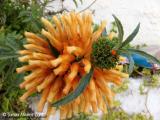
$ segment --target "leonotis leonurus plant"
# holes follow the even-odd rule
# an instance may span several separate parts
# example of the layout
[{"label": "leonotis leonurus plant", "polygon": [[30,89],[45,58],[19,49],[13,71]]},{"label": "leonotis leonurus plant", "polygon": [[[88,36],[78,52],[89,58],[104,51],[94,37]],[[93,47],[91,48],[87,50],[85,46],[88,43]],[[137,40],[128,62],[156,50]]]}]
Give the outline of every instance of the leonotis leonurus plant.
[{"label": "leonotis leonurus plant", "polygon": [[[104,20],[95,32],[93,29],[93,25],[92,16],[89,12],[80,13],[71,12],[67,14],[62,14],[58,19],[57,15],[52,17],[54,24],[43,17],[41,20],[44,25],[45,29],[42,29],[41,35],[37,35],[33,33],[29,32],[24,32],[28,43],[24,46],[25,50],[20,50],[18,54],[22,55],[18,58],[20,62],[25,62],[28,64],[16,69],[18,74],[23,72],[30,71],[30,74],[24,77],[24,82],[20,84],[20,89],[27,89],[23,96],[19,99],[24,102],[31,94],[39,92],[41,95],[38,105],[38,110],[40,113],[43,109],[46,102],[48,104],[47,117],[46,119],[48,119],[51,113],[55,113],[56,109],[59,108],[60,112],[60,118],[63,119],[69,118],[78,113],[81,112],[87,113],[92,112],[97,112],[100,108],[105,114],[107,111],[107,106],[112,106],[112,100],[115,94],[111,90],[109,87],[109,83],[113,83],[117,85],[120,85],[123,77],[127,77],[129,75],[119,71],[115,69],[118,64],[120,52],[125,52],[124,46],[129,42],[124,41],[122,44],[123,34],[123,30],[119,20],[114,16],[117,24],[119,33],[118,36],[118,41],[111,40],[113,36],[109,35],[101,36],[106,24]],[[136,35],[139,29],[139,24],[134,32],[134,36]],[[134,37],[132,37],[127,41],[131,41]]]}]

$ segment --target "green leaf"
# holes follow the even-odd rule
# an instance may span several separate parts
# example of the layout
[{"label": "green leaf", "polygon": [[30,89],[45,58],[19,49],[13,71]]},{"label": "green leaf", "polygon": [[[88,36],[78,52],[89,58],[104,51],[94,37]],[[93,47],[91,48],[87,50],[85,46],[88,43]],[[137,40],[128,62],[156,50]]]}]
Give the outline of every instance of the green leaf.
[{"label": "green leaf", "polygon": [[94,24],[93,27],[93,32],[96,32],[98,30],[99,26],[98,24]]},{"label": "green leaf", "polygon": [[76,0],[73,0],[73,1],[76,6],[77,8],[78,6],[78,4]]},{"label": "green leaf", "polygon": [[133,72],[134,68],[134,61],[131,55],[129,53],[128,57],[129,61],[129,66],[128,73],[131,74]]},{"label": "green leaf", "polygon": [[83,0],[80,0],[81,4],[83,4]]},{"label": "green leaf", "polygon": [[141,55],[146,58],[148,59],[148,60],[160,65],[160,61],[158,59],[151,55],[143,51],[135,49],[127,49],[129,52],[134,53]]},{"label": "green leaf", "polygon": [[0,60],[4,60],[13,58],[17,58],[19,55],[12,53],[13,54],[9,53],[11,54],[0,54]]},{"label": "green leaf", "polygon": [[90,81],[91,78],[93,73],[93,68],[91,68],[90,72],[81,78],[80,83],[79,83],[77,88],[72,92],[63,98],[59,100],[52,104],[54,107],[58,107],[58,106],[66,104],[70,102],[79,96],[84,90],[87,86]]},{"label": "green leaf", "polygon": [[33,19],[30,17],[29,17],[25,19],[21,22],[28,23],[26,22],[31,22]]},{"label": "green leaf", "polygon": [[[124,70],[130,74],[133,72],[134,69],[134,61],[133,58],[130,52],[128,51],[128,49],[122,49],[122,50],[119,50],[121,56],[126,56],[128,58],[129,61],[129,67],[128,66],[126,66],[127,68],[124,68]],[[125,66],[124,67],[125,67]]]},{"label": "green leaf", "polygon": [[120,46],[123,40],[124,33],[122,24],[121,23],[119,19],[114,15],[113,16],[115,20],[115,22],[118,28],[118,33],[119,43],[118,48]]},{"label": "green leaf", "polygon": [[0,73],[2,73],[3,69],[7,66],[8,62],[9,61],[3,60],[1,60],[0,63]]},{"label": "green leaf", "polygon": [[3,98],[2,109],[5,111],[3,112],[7,112],[9,109],[9,99],[5,97]]},{"label": "green leaf", "polygon": [[20,18],[26,16],[30,15],[30,11],[25,10],[20,12],[18,17]]},{"label": "green leaf", "polygon": [[140,23],[139,23],[132,33],[127,37],[127,38],[122,44],[119,48],[121,48],[125,46],[131,42],[135,37],[139,31],[140,25]]}]

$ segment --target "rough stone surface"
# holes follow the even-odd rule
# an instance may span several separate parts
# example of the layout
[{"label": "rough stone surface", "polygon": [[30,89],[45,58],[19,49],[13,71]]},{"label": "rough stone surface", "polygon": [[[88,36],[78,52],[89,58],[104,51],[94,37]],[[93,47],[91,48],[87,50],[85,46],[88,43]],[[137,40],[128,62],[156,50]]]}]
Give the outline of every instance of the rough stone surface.
[{"label": "rough stone surface", "polygon": [[[160,44],[160,0],[97,0],[90,8],[91,10],[95,10],[95,18],[94,18],[96,22],[100,22],[101,20],[106,19],[108,22],[109,23],[113,20],[112,15],[113,14],[115,14],[121,21],[124,27],[125,35],[125,36],[132,32],[132,31],[140,21],[141,25],[140,31],[133,43],[136,44],[140,44],[145,43],[149,45],[152,44]],[[70,10],[77,9],[75,10],[80,11],[90,4],[90,3],[95,0],[82,0],[84,1],[82,5],[80,3],[78,8],[75,7],[74,3],[70,0],[66,0],[63,6]]]}]

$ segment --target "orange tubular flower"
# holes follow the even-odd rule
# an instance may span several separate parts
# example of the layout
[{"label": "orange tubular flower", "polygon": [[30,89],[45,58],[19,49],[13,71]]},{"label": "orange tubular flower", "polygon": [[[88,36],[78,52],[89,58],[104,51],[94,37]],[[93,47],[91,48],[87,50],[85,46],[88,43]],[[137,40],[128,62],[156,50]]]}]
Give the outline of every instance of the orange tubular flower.
[{"label": "orange tubular flower", "polygon": [[[41,98],[38,104],[38,110],[40,113],[43,109],[46,102],[48,105],[47,119],[51,113],[55,113],[55,108],[51,106],[51,102],[59,100],[71,92],[75,90],[81,78],[90,71],[92,66],[91,63],[90,56],[92,49],[93,42],[97,41],[106,25],[105,21],[102,22],[97,31],[93,32],[92,19],[92,15],[88,12],[80,14],[78,13],[72,12],[68,14],[64,14],[58,18],[57,16],[53,16],[54,25],[46,19],[42,18],[41,20],[45,27],[42,31],[42,37],[30,32],[25,32],[28,44],[24,45],[25,50],[18,51],[20,55],[22,55],[19,59],[20,62],[28,62],[28,65],[23,66],[17,69],[17,73],[28,71],[32,71],[29,75],[25,76],[24,81],[20,84],[20,88],[26,89],[26,91],[20,99],[21,101],[25,101],[30,95],[37,92],[41,92]],[[107,112],[106,106],[112,106],[112,101],[114,94],[109,87],[109,83],[113,83],[117,85],[120,85],[122,77],[126,77],[126,74],[119,72],[114,69],[109,70],[97,68],[95,66],[93,74],[89,83],[80,96],[79,96],[71,102],[67,104],[63,105],[59,107],[60,111],[60,115],[61,119],[64,119],[72,117],[72,115],[82,112],[88,113],[91,112],[97,112],[100,108],[103,112]],[[57,49],[60,54],[58,57],[53,54],[50,45]]]}]

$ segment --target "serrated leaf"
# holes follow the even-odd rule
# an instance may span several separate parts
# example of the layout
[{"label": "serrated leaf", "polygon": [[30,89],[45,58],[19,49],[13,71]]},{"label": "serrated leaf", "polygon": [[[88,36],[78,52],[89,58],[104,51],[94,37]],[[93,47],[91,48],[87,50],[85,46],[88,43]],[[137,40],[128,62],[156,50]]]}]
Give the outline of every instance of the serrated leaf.
[{"label": "serrated leaf", "polygon": [[19,16],[19,18],[24,16],[28,16],[30,13],[30,11],[21,11],[19,14],[18,18]]},{"label": "serrated leaf", "polygon": [[32,22],[32,18],[30,17],[25,18],[22,22],[24,23],[31,22]]},{"label": "serrated leaf", "polygon": [[0,54],[0,60],[4,60],[13,58],[17,58],[19,55],[13,53],[11,54]]},{"label": "serrated leaf", "polygon": [[0,73],[2,73],[3,69],[7,66],[8,62],[9,61],[3,60],[1,60],[0,63]]},{"label": "serrated leaf", "polygon": [[81,78],[80,82],[79,83],[77,88],[72,92],[66,96],[52,104],[54,107],[58,107],[58,106],[66,104],[77,98],[84,90],[87,86],[90,81],[91,78],[93,73],[93,68],[91,68],[90,72]]},{"label": "serrated leaf", "polygon": [[129,44],[135,37],[139,31],[140,26],[140,22],[131,34],[130,34],[127,38],[122,44],[119,48],[121,48]]},{"label": "serrated leaf", "polygon": [[123,40],[124,33],[122,24],[121,23],[119,19],[114,15],[113,16],[115,20],[115,22],[118,28],[118,33],[119,43],[118,48],[120,46]]},{"label": "serrated leaf", "polygon": [[150,61],[152,61],[152,62],[160,65],[160,61],[158,59],[151,55],[143,51],[135,49],[127,49],[129,52],[134,53],[141,55],[146,58]]},{"label": "serrated leaf", "polygon": [[7,112],[9,109],[9,99],[5,97],[3,99],[2,108],[4,112]]}]

